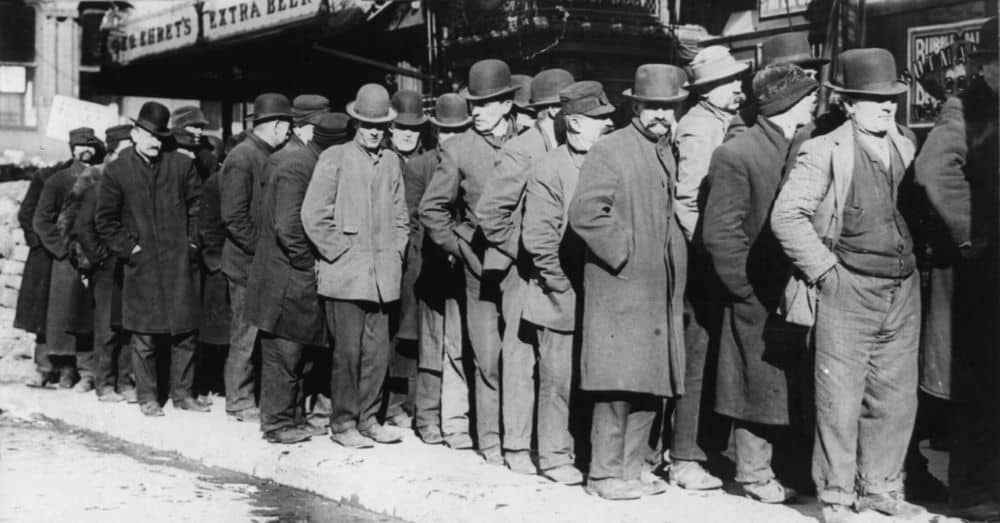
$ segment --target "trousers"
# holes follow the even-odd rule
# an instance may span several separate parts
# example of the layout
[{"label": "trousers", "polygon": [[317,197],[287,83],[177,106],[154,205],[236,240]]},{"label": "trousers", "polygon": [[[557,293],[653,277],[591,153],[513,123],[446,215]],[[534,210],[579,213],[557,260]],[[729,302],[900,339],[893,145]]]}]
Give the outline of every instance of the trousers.
[{"label": "trousers", "polygon": [[474,359],[476,372],[475,385],[475,405],[478,446],[480,452],[500,452],[500,370],[501,334],[502,330],[499,291],[495,282],[483,281],[466,267],[465,271],[466,309],[466,325]]},{"label": "trousers", "polygon": [[651,454],[658,438],[653,432],[654,422],[663,404],[662,399],[655,396],[635,393],[601,393],[595,399],[591,437],[592,453],[589,478],[594,480],[609,479],[633,480],[639,478],[646,458]]},{"label": "trousers", "polygon": [[305,422],[303,381],[305,372],[305,345],[267,333],[261,333],[261,387],[260,414],[261,432],[266,433],[297,426]]},{"label": "trousers", "polygon": [[158,347],[170,346],[170,397],[175,403],[191,396],[194,375],[193,366],[195,342],[194,332],[178,335],[132,333],[131,339],[132,355],[132,367],[136,383],[137,395],[140,404],[158,400],[157,366],[156,361]]},{"label": "trousers", "polygon": [[463,365],[462,348],[462,329],[459,303],[456,299],[418,299],[420,349],[415,402],[415,425],[418,432],[434,429],[439,429],[446,440],[453,440],[457,437],[466,438],[469,433],[469,392]]},{"label": "trousers", "polygon": [[326,302],[326,315],[328,327],[334,335],[335,349],[332,356],[331,391],[332,408],[330,426],[332,432],[345,432],[352,429],[365,430],[378,423],[377,416],[382,400],[382,390],[388,366],[390,354],[388,312],[384,306],[377,303],[331,299]]},{"label": "trousers", "polygon": [[115,277],[115,262],[106,262],[106,266],[95,272],[90,279],[94,302],[94,350],[97,359],[95,385],[99,393],[103,390],[125,390],[133,387],[130,375],[132,374],[131,355],[126,346],[127,334],[112,326],[115,306],[122,306],[114,298],[116,282]]},{"label": "trousers", "polygon": [[255,395],[255,371],[253,358],[258,336],[258,329],[247,321],[245,314],[246,285],[228,279],[232,315],[230,327],[230,344],[224,368],[224,375],[226,394],[226,412],[238,412],[256,406]]}]

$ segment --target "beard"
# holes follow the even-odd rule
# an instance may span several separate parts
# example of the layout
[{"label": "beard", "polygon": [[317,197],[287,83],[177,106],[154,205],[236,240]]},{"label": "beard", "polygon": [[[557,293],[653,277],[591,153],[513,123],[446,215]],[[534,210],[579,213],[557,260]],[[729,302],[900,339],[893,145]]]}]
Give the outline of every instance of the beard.
[{"label": "beard", "polygon": [[77,153],[76,158],[80,161],[84,163],[92,163],[94,159],[95,155],[92,151],[86,150]]}]

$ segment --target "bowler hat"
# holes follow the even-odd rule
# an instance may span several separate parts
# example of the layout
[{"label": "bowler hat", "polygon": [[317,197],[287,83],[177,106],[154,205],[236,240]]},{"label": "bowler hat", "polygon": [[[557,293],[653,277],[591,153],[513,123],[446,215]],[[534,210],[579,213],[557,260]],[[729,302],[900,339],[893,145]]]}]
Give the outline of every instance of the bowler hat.
[{"label": "bowler hat", "polygon": [[533,113],[534,111],[530,108],[531,98],[531,92],[530,87],[532,80],[531,76],[520,74],[515,74],[511,76],[511,83],[517,87],[514,98],[514,105],[519,109]]},{"label": "bowler hat", "polygon": [[851,94],[889,96],[899,95],[907,90],[909,86],[897,80],[897,73],[896,64],[892,55],[888,50],[880,48],[860,48],[843,51],[838,57],[836,66],[837,70],[833,80],[825,84],[837,93]]},{"label": "bowler hat", "polygon": [[346,108],[346,114],[359,121],[378,124],[392,122],[397,116],[397,111],[391,107],[389,92],[379,84],[370,83],[364,85],[358,90],[355,100],[349,103]]},{"label": "bowler hat", "polygon": [[95,131],[89,127],[82,127],[69,130],[69,144],[71,148],[75,146],[98,146],[101,144],[101,140],[95,135]]},{"label": "bowler hat", "polygon": [[531,106],[538,108],[549,105],[555,105],[560,103],[560,91],[565,88],[574,83],[574,78],[571,73],[563,69],[555,68],[541,71],[531,80]]},{"label": "bowler hat", "polygon": [[998,18],[995,16],[986,21],[981,28],[979,36],[978,46],[972,54],[975,56],[981,56],[990,54],[997,55],[998,51]]},{"label": "bowler hat", "polygon": [[415,127],[422,125],[427,122],[427,118],[423,111],[423,96],[415,91],[403,89],[394,93],[391,99],[391,105],[397,112],[395,123],[399,125]]},{"label": "bowler hat", "polygon": [[135,126],[139,127],[160,138],[166,138],[171,134],[168,125],[170,117],[170,110],[164,105],[154,101],[150,101],[143,104],[140,109],[138,117],[132,120]]},{"label": "bowler hat", "polygon": [[287,97],[278,93],[263,93],[254,100],[253,112],[250,116],[255,125],[270,120],[280,119],[289,121],[293,119],[290,103]]},{"label": "bowler hat", "polygon": [[634,87],[621,93],[626,97],[639,102],[658,102],[669,103],[682,101],[687,98],[688,92],[682,87],[687,80],[687,76],[683,69],[672,65],[662,64],[645,64],[636,69]]},{"label": "bowler hat", "polygon": [[199,127],[207,126],[209,122],[200,108],[196,106],[184,106],[174,110],[172,114],[172,129],[183,128],[188,126]]},{"label": "bowler hat", "polygon": [[467,101],[456,93],[448,93],[440,96],[436,101],[434,116],[430,117],[430,121],[436,126],[440,128],[458,128],[468,126],[473,121],[469,114]]},{"label": "bowler hat", "polygon": [[828,59],[815,57],[808,41],[808,31],[798,31],[774,36],[764,41],[761,46],[762,60],[761,67],[786,63],[794,64],[804,68],[817,68],[829,62]]},{"label": "bowler hat", "polygon": [[691,87],[702,86],[709,83],[734,77],[748,70],[750,65],[735,61],[730,53],[729,49],[723,46],[709,46],[698,52],[689,65],[692,75],[692,80],[684,87]]},{"label": "bowler hat", "polygon": [[308,124],[315,124],[318,117],[330,111],[330,101],[325,97],[320,95],[310,94],[304,94],[295,97],[292,102],[291,112],[295,126],[300,126]]},{"label": "bowler hat", "polygon": [[578,114],[590,117],[597,117],[606,116],[616,111],[614,106],[610,103],[601,83],[596,81],[582,81],[573,83],[560,91],[559,95],[563,114],[567,116]]},{"label": "bowler hat", "polygon": [[469,101],[487,101],[507,95],[517,90],[517,86],[512,85],[509,66],[503,61],[496,59],[486,59],[476,62],[469,70],[469,85],[462,89],[460,94]]}]

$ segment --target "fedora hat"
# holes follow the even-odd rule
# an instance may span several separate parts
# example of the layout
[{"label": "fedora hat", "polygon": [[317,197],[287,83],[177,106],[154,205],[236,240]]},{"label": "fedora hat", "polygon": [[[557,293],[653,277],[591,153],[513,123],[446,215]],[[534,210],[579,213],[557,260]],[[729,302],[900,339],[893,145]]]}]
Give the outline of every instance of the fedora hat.
[{"label": "fedora hat", "polygon": [[139,112],[138,117],[132,120],[135,126],[139,127],[160,138],[165,138],[171,135],[168,125],[170,118],[170,110],[164,105],[154,101],[149,101],[142,105]]},{"label": "fedora hat", "polygon": [[790,63],[805,68],[817,68],[829,62],[828,59],[815,57],[808,41],[808,31],[800,31],[773,36],[761,44],[762,67],[786,63]]},{"label": "fedora hat", "polygon": [[487,101],[513,93],[518,87],[512,84],[509,66],[503,61],[496,59],[486,59],[476,62],[470,69],[468,86],[459,91],[463,97],[472,102],[481,101]]},{"label": "fedora hat", "polygon": [[314,94],[302,94],[294,98],[292,102],[291,112],[295,126],[301,126],[311,124],[316,124],[317,119],[324,114],[330,112],[330,102],[326,97]]},{"label": "fedora hat", "polygon": [[689,65],[693,79],[684,86],[689,87],[702,86],[709,83],[738,76],[749,69],[749,64],[738,62],[732,57],[728,48],[716,45],[704,48],[697,53]]},{"label": "fedora hat", "polygon": [[573,84],[575,80],[571,73],[563,69],[555,68],[541,71],[531,80],[531,106],[537,108],[550,105],[556,105],[560,103],[560,91]]},{"label": "fedora hat", "polygon": [[389,123],[397,117],[397,111],[392,108],[388,91],[379,84],[370,83],[362,86],[357,92],[355,99],[347,105],[346,112],[351,118],[363,122],[377,124]]},{"label": "fedora hat", "polygon": [[423,110],[423,98],[421,94],[415,91],[403,89],[398,91],[392,95],[391,102],[392,108],[396,110],[397,114],[395,124],[414,127],[423,125],[428,120]]},{"label": "fedora hat", "polygon": [[561,103],[562,114],[568,116],[578,114],[594,118],[605,117],[615,112],[616,108],[610,103],[601,83],[596,81],[582,81],[573,83],[560,91],[559,95]]},{"label": "fedora hat", "polygon": [[430,121],[437,127],[451,129],[464,127],[472,124],[472,119],[469,114],[467,101],[459,95],[454,93],[447,93],[437,98],[435,106],[434,116],[430,117]]},{"label": "fedora hat", "polygon": [[174,110],[172,114],[172,122],[171,129],[183,128],[188,126],[199,127],[203,127],[208,126],[209,122],[200,108],[196,106],[184,106]]},{"label": "fedora hat", "polygon": [[687,98],[689,92],[682,87],[687,80],[687,76],[683,69],[672,65],[662,64],[646,64],[641,66],[636,70],[633,88],[625,90],[622,95],[633,100],[643,102],[662,102],[666,103],[679,102]]},{"label": "fedora hat", "polygon": [[986,21],[981,28],[979,36],[978,46],[972,55],[977,57],[991,54],[996,56],[998,52],[998,18],[995,16]]},{"label": "fedora hat", "polygon": [[511,75],[511,83],[517,87],[514,98],[514,104],[517,108],[525,111],[532,112],[530,105],[531,99],[531,95],[530,86],[532,81],[532,77],[528,75],[518,74]]},{"label": "fedora hat", "polygon": [[255,98],[253,112],[249,117],[253,120],[255,125],[269,120],[281,119],[291,121],[293,118],[290,103],[287,97],[278,93],[263,93]]},{"label": "fedora hat", "polygon": [[898,80],[896,64],[892,55],[888,50],[880,48],[860,48],[843,51],[838,57],[834,79],[825,84],[837,93],[886,96],[892,96],[901,94],[909,88],[906,84]]}]

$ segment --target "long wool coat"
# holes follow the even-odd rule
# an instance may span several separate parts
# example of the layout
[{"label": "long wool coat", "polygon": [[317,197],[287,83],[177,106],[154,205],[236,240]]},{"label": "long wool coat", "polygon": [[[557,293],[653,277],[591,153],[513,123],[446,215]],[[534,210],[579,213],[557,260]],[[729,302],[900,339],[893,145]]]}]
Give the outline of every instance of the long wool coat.
[{"label": "long wool coat", "polygon": [[[198,327],[199,314],[198,270],[196,253],[201,183],[193,161],[182,153],[166,152],[149,164],[133,149],[127,149],[114,161],[107,165],[99,194],[95,220],[101,239],[124,263],[123,300],[123,328],[135,332],[181,334],[193,331]],[[140,246],[141,252],[131,254],[136,245]]]},{"label": "long wool coat", "polygon": [[683,296],[687,261],[685,240],[674,215],[674,182],[676,162],[667,138],[655,142],[634,123],[609,135],[590,150],[581,168],[579,186],[568,213],[570,225],[588,246],[584,272],[584,305],[582,333],[581,386],[584,390],[636,392],[669,397],[684,394]]},{"label": "long wool coat", "polygon": [[221,200],[221,217],[227,233],[222,255],[223,273],[233,281],[245,286],[249,269],[255,250],[258,236],[259,218],[257,211],[264,183],[263,176],[263,168],[268,156],[276,150],[251,131],[249,132],[246,138],[233,149],[222,164],[219,176]]},{"label": "long wool coat", "polygon": [[772,204],[777,195],[791,144],[779,128],[764,117],[759,117],[756,124],[720,146],[713,155],[708,172],[710,189],[703,218],[703,242],[722,283],[730,295],[724,309],[718,363],[715,411],[739,420],[768,424],[788,424],[790,384],[794,382],[805,335],[799,328],[786,323],[776,313],[778,299],[784,289],[790,269],[790,263],[771,232],[768,220]]},{"label": "long wool coat", "polygon": [[226,232],[221,217],[221,200],[219,180],[220,171],[217,169],[203,181],[199,213],[199,226],[201,273],[201,305],[198,335],[198,342],[216,345],[228,345],[230,338],[230,327],[232,312],[228,296],[228,282],[222,268],[222,254],[225,242]]},{"label": "long wool coat", "polygon": [[305,234],[300,217],[303,200],[320,153],[320,147],[313,142],[304,145],[299,142],[287,146],[270,157],[265,167],[270,173],[262,198],[262,208],[266,208],[266,218],[261,222],[257,249],[248,278],[246,316],[249,322],[264,331],[300,343],[321,346],[325,339],[324,318],[317,290],[316,259],[312,246]]}]

